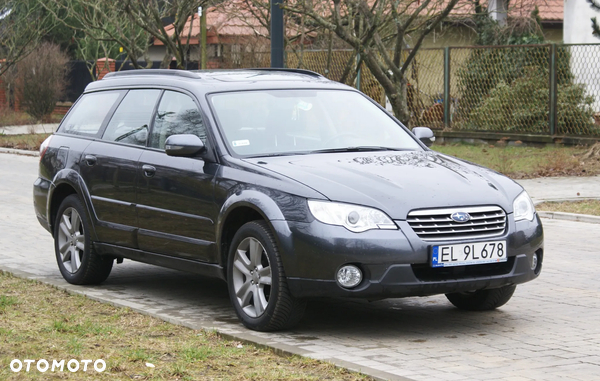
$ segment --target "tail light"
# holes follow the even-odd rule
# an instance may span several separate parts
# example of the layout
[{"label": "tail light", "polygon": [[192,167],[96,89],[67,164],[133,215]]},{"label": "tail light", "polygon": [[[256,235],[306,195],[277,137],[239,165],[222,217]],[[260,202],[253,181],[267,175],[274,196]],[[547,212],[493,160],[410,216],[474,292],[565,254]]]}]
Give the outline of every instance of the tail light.
[{"label": "tail light", "polygon": [[53,135],[50,135],[49,137],[44,140],[40,146],[40,159],[41,161],[48,148]]}]

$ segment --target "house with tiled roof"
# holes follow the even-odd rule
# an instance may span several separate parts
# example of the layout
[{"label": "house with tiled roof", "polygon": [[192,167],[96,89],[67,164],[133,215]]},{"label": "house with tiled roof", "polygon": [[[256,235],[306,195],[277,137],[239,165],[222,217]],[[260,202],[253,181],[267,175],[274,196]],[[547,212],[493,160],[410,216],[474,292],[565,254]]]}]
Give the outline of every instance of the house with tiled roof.
[{"label": "house with tiled roof", "polygon": [[[255,17],[259,12],[255,9],[249,10],[246,2],[242,0],[225,1],[217,6],[207,7],[206,12],[207,36],[207,51],[208,67],[231,67],[247,65],[256,66],[266,66],[262,62],[242,62],[252,56],[253,60],[266,61],[268,66],[270,55],[270,43],[268,30],[265,25],[268,20]],[[200,41],[200,17],[196,14],[189,17],[180,35],[183,43],[187,43],[190,47],[190,57],[192,61],[197,61],[199,57]],[[164,43],[155,39],[149,51],[151,59],[155,61],[162,60],[165,52]],[[300,30],[288,26],[286,33],[288,39],[299,43]],[[315,37],[315,33],[306,33],[303,43],[308,44]],[[174,25],[168,25],[165,29],[170,36],[174,32]],[[224,62],[224,57],[228,57],[228,62]]]}]

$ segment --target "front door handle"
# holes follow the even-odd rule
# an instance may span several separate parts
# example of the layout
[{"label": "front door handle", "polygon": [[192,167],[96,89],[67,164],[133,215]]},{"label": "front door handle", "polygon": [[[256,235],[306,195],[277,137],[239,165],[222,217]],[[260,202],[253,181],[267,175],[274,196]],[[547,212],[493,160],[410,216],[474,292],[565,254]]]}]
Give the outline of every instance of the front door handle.
[{"label": "front door handle", "polygon": [[96,164],[97,160],[96,156],[90,155],[85,155],[84,159],[86,163],[88,166],[92,166]]},{"label": "front door handle", "polygon": [[156,168],[153,166],[145,164],[145,165],[142,166],[142,169],[146,177],[153,177],[156,171]]}]

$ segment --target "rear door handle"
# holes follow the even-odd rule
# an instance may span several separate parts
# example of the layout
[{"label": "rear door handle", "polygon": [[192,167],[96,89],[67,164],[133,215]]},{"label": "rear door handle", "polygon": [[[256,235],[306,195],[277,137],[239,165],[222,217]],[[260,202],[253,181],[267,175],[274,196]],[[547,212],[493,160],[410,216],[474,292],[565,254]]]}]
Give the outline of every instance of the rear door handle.
[{"label": "rear door handle", "polygon": [[153,177],[156,171],[156,168],[153,166],[145,164],[145,165],[142,166],[142,169],[146,177]]},{"label": "rear door handle", "polygon": [[92,166],[96,164],[97,160],[96,156],[90,155],[85,155],[84,159],[86,163],[88,166]]}]

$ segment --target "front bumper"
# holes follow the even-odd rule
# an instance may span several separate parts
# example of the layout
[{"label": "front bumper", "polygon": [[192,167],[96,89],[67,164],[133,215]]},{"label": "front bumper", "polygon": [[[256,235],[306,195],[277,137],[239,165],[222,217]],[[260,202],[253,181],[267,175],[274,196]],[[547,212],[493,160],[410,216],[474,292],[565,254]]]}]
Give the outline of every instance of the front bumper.
[{"label": "front bumper", "polygon": [[[373,230],[361,233],[352,233],[341,227],[328,225],[315,221],[308,223],[284,221],[273,221],[290,291],[295,297],[349,297],[375,299],[414,296],[423,296],[501,287],[506,285],[519,284],[535,279],[540,274],[543,257],[543,230],[538,215],[531,221],[520,221],[516,224],[509,214],[507,232],[490,240],[507,240],[508,261],[503,263],[442,268],[431,268],[429,264],[431,242],[424,242],[416,235],[405,221],[396,221],[400,230]],[[346,289],[336,283],[335,276],[338,269],[345,264],[354,264],[363,271],[363,280],[356,288]],[[462,241],[436,242],[435,245],[475,242],[484,240],[466,240]],[[538,255],[539,265],[534,269],[530,268],[534,253]]]}]

